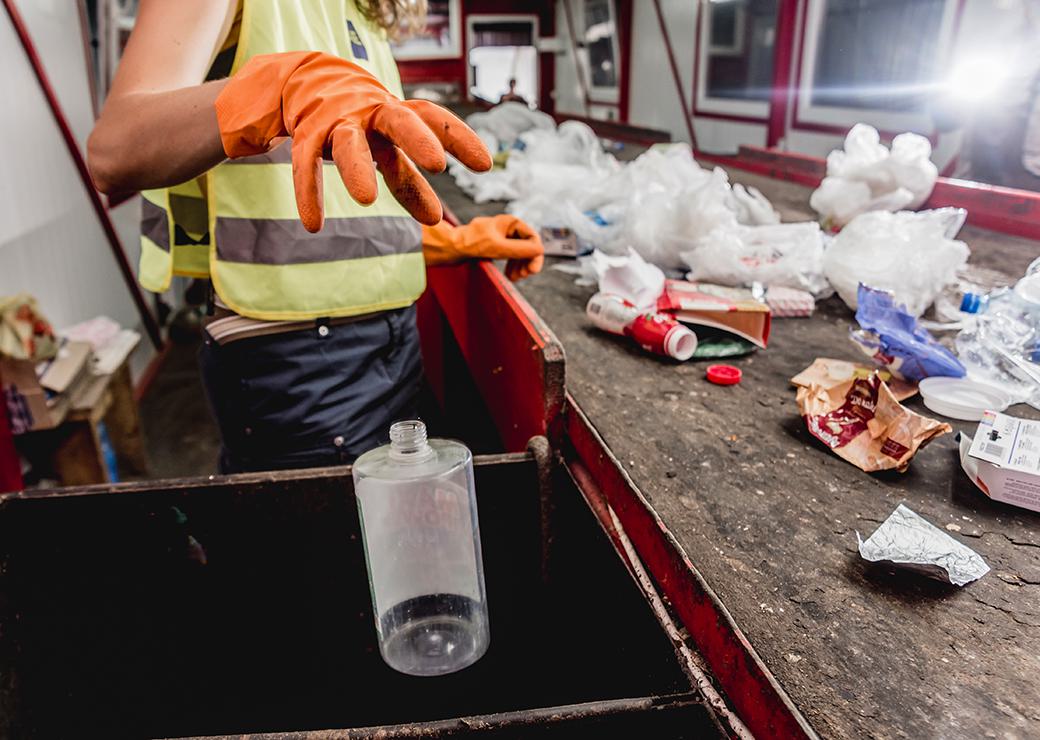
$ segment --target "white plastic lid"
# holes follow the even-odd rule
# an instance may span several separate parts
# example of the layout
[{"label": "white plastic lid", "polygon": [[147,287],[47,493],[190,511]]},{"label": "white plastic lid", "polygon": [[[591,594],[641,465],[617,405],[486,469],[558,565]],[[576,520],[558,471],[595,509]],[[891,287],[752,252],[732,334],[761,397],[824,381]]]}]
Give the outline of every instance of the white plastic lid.
[{"label": "white plastic lid", "polygon": [[950,418],[967,421],[979,421],[986,411],[1004,411],[1012,400],[999,389],[992,386],[965,378],[939,377],[929,377],[920,381],[919,388],[925,406],[936,413]]},{"label": "white plastic lid", "polygon": [[669,356],[681,361],[685,361],[691,358],[695,352],[698,344],[696,334],[685,326],[680,325],[672,328],[666,336],[664,348],[666,352]]}]

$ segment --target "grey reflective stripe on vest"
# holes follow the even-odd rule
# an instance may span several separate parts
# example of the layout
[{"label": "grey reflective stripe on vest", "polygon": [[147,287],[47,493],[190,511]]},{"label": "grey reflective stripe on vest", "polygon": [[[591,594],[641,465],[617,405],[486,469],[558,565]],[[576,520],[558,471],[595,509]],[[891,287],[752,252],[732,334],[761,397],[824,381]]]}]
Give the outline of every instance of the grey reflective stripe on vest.
[{"label": "grey reflective stripe on vest", "polygon": [[163,208],[142,197],[141,202],[141,235],[148,238],[164,251],[170,252],[169,223],[167,211]]},{"label": "grey reflective stripe on vest", "polygon": [[216,242],[218,259],[228,262],[277,265],[326,262],[410,253],[421,251],[421,226],[409,216],[379,216],[371,217],[327,218],[321,231],[317,234],[309,233],[297,219],[270,219],[260,220],[220,217],[216,218]]}]

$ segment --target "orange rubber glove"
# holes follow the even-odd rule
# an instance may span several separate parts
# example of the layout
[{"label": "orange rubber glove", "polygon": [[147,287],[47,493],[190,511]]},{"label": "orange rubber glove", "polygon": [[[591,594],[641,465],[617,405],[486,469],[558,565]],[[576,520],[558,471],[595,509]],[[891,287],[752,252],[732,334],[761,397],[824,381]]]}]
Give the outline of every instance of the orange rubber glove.
[{"label": "orange rubber glove", "polygon": [[501,214],[491,217],[477,217],[465,225],[454,227],[442,221],[435,226],[423,226],[422,235],[423,248],[426,264],[432,266],[454,263],[466,258],[491,259],[507,259],[506,275],[514,282],[539,272],[544,262],[544,249],[539,235],[533,228],[515,216]]},{"label": "orange rubber glove", "polygon": [[445,149],[474,171],[487,171],[493,166],[489,152],[477,135],[456,116],[429,101],[398,99],[364,68],[341,58],[321,52],[290,52],[254,56],[230,79],[214,103],[224,150],[231,159],[266,152],[274,139],[291,135],[294,185],[299,216],[307,231],[316,232],[324,225],[322,161],[330,153],[349,193],[359,203],[369,205],[378,197],[374,161],[394,196],[421,223],[435,225],[442,219],[441,203],[412,161],[430,172],[441,172],[446,166]]}]

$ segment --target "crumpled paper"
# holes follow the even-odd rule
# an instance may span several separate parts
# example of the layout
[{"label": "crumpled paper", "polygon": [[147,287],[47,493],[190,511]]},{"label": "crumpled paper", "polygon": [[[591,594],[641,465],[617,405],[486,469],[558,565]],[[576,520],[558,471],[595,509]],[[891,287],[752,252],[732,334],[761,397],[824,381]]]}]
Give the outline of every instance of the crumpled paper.
[{"label": "crumpled paper", "polygon": [[921,573],[929,577],[959,586],[963,586],[984,576],[990,569],[979,554],[936,527],[901,503],[865,542],[856,532],[860,556],[871,562],[885,562]]},{"label": "crumpled paper", "polygon": [[825,444],[837,455],[867,472],[891,469],[905,471],[916,452],[934,438],[952,431],[950,425],[922,416],[900,405],[892,391],[875,372],[867,377],[854,377],[837,385],[826,386],[815,383],[797,388],[797,403],[810,433]]},{"label": "crumpled paper", "polygon": [[36,300],[30,295],[23,293],[10,297],[0,297],[0,356],[18,360],[30,360],[35,362],[52,358],[58,353],[58,342],[52,327],[39,311]]}]

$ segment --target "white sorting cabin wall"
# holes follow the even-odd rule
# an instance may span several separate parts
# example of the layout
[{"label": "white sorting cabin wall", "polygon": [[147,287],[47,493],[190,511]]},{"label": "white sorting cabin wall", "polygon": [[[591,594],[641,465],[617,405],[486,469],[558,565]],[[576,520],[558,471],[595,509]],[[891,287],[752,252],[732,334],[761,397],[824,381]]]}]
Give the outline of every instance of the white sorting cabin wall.
[{"label": "white sorting cabin wall", "polygon": [[[154,353],[142,328],[136,308],[117,267],[96,214],[8,15],[0,12],[0,99],[7,101],[8,111],[0,119],[0,139],[6,143],[2,178],[4,198],[0,198],[0,296],[28,292],[36,297],[44,314],[58,329],[102,314],[142,333],[143,339],[132,359],[131,368],[138,376]],[[17,5],[82,153],[95,116],[84,44],[77,4],[65,0],[17,0]],[[110,211],[132,265],[137,265],[139,204],[136,198]]]}]

